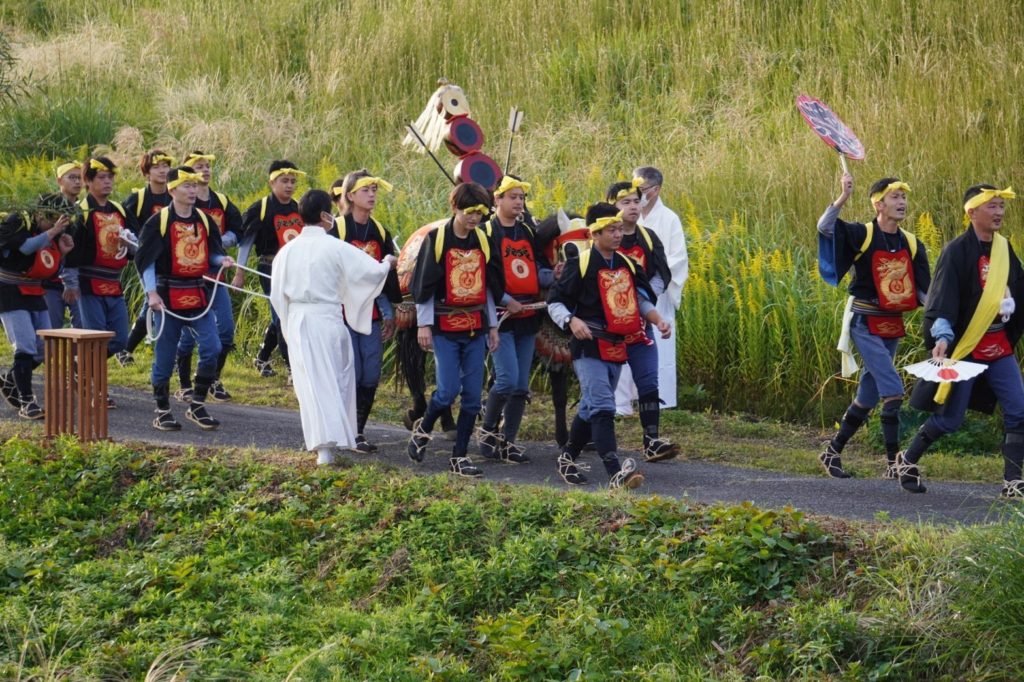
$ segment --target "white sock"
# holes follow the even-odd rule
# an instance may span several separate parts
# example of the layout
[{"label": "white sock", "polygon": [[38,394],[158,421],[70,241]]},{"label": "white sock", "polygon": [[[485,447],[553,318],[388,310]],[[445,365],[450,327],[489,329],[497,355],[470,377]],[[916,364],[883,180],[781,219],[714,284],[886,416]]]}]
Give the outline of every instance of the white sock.
[{"label": "white sock", "polygon": [[317,464],[320,465],[329,465],[334,463],[335,459],[332,448],[328,447],[322,447],[317,450],[318,457]]}]

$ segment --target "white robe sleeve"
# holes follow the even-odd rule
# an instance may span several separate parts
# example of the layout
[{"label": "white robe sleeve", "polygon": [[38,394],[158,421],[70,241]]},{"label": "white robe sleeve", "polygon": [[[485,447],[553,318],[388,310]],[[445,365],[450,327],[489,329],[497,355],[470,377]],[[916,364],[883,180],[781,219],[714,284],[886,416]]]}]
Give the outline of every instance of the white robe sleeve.
[{"label": "white robe sleeve", "polygon": [[361,250],[347,243],[338,241],[342,249],[338,252],[343,260],[344,279],[338,283],[340,296],[344,304],[346,322],[356,333],[369,334],[372,328],[372,310],[374,301],[383,289],[390,267],[387,263],[378,261]]},{"label": "white robe sleeve", "polygon": [[668,216],[668,226],[667,230],[668,240],[663,240],[666,252],[666,257],[671,275],[671,281],[666,284],[666,293],[669,297],[674,308],[678,309],[681,303],[681,298],[684,285],[688,277],[688,254],[681,222],[677,215],[670,212]]},{"label": "white robe sleeve", "polygon": [[291,244],[286,244],[279,252],[274,260],[271,276],[270,303],[281,321],[280,326],[281,332],[285,337],[286,342],[288,342],[285,332],[289,315],[289,306],[284,284],[286,280],[288,270],[287,266],[288,254],[291,248]]}]

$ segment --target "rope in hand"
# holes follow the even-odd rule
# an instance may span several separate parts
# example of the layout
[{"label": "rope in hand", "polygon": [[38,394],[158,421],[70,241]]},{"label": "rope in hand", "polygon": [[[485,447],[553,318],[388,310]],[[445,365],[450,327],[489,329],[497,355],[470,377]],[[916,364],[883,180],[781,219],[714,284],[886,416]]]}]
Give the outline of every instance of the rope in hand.
[{"label": "rope in hand", "polygon": [[[226,267],[222,264],[214,278],[204,274],[203,279],[214,283],[214,291],[209,297],[206,307],[200,314],[191,317],[179,315],[169,310],[166,304],[161,312],[186,322],[194,322],[207,315],[212,307],[216,293],[216,287],[221,286],[253,296],[257,296],[270,300],[269,296],[261,293],[238,287],[219,279]],[[146,340],[150,343],[155,343],[163,333],[165,318],[161,317],[159,328],[154,336],[154,317],[155,311],[151,307],[147,307],[146,316]],[[240,264],[236,263],[233,266],[269,279],[271,276]]]}]

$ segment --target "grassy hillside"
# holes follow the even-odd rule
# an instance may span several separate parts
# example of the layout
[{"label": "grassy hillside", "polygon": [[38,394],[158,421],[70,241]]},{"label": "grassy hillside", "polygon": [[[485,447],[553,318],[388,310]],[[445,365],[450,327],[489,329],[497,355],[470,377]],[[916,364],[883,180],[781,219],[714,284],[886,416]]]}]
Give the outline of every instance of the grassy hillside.
[{"label": "grassy hillside", "polygon": [[0,447],[0,677],[25,680],[143,679],[262,680],[474,680],[1005,679],[1015,678],[1022,662],[1021,556],[1006,549],[1020,545],[1024,524],[1011,508],[1001,525],[973,530],[848,525],[807,519],[799,512],[694,506],[682,501],[463,483],[442,477],[417,477],[385,468],[315,469],[285,453],[159,451],[106,444],[87,448],[62,440],[52,448],[14,437]]},{"label": "grassy hillside", "polygon": [[[689,216],[688,238],[697,268],[682,313],[683,385],[699,384],[718,408],[753,409],[787,417],[831,414],[847,390],[826,379],[839,367],[833,346],[841,295],[818,282],[811,257],[814,221],[837,189],[836,155],[819,142],[795,111],[793,96],[806,92],[826,100],[860,136],[869,152],[866,162],[853,164],[859,188],[846,216],[868,217],[867,185],[880,174],[900,174],[913,186],[910,225],[928,225],[925,243],[935,248],[960,228],[960,197],[966,185],[982,180],[1009,185],[1021,174],[1024,140],[1021,120],[1024,8],[1018,2],[994,0],[977,13],[952,0],[813,0],[764,3],[705,1],[630,4],[573,0],[497,3],[411,0],[340,3],[324,0],[242,3],[235,0],[106,2],[73,0],[9,0],[0,7],[0,27],[15,40],[20,72],[38,87],[3,111],[0,133],[0,204],[14,204],[47,187],[50,159],[103,144],[127,167],[119,191],[140,183],[134,160],[145,147],[204,148],[218,154],[217,179],[241,204],[262,192],[268,159],[287,156],[312,173],[309,182],[322,187],[346,170],[366,166],[394,182],[398,191],[385,199],[379,216],[403,235],[444,211],[445,181],[428,159],[400,145],[404,124],[416,118],[440,75],[464,87],[476,118],[489,136],[486,151],[503,161],[508,108],[516,104],[528,113],[512,168],[535,182],[534,211],[541,215],[559,205],[578,210],[641,162],[665,169],[667,202]],[[764,405],[745,405],[748,385],[768,380]],[[1010,207],[1009,234],[1017,237],[1017,208]]]}]

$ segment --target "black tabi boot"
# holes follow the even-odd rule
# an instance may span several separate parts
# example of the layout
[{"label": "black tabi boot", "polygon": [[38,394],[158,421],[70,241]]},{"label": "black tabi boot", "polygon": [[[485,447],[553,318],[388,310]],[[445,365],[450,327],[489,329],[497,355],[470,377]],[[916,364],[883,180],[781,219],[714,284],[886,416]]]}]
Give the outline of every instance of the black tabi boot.
[{"label": "black tabi boot", "polygon": [[13,372],[13,368],[0,373],[0,394],[6,402],[16,409],[20,409],[20,401],[17,386],[14,380]]},{"label": "black tabi boot", "polygon": [[937,429],[930,421],[926,421],[921,427],[913,440],[906,450],[897,453],[896,460],[896,471],[901,487],[905,490],[912,493],[925,493],[927,489],[924,485],[918,466],[919,459],[930,446],[942,436],[942,432]]},{"label": "black tabi boot", "polygon": [[204,430],[213,430],[219,427],[220,423],[218,420],[209,415],[205,407],[206,400],[213,377],[208,375],[201,375],[197,373],[195,378],[194,393],[193,399],[186,413],[186,418],[194,423]]},{"label": "black tabi boot", "polygon": [[657,391],[639,397],[638,404],[639,417],[643,431],[644,461],[654,462],[672,459],[678,455],[678,446],[659,436],[660,426],[660,401]]},{"label": "black tabi boot", "polygon": [[169,384],[158,385],[153,387],[153,393],[157,407],[155,411],[157,415],[152,424],[154,428],[163,431],[176,431],[181,429],[181,424],[175,420],[171,412],[170,405]]},{"label": "black tabi boot", "polygon": [[488,394],[484,412],[483,422],[478,430],[477,438],[482,456],[489,459],[498,459],[503,448],[504,443],[501,435],[498,431],[498,424],[508,399],[508,394],[496,392],[492,387]]},{"label": "black tabi boot", "polygon": [[32,355],[24,353],[16,353],[13,360],[10,376],[15,388],[15,397],[17,404],[16,406],[21,410],[25,397],[33,395],[32,378],[32,374],[36,363]]},{"label": "black tabi boot", "polygon": [[210,388],[209,399],[215,402],[224,402],[232,400],[231,394],[225,389],[221,380],[222,371],[226,363],[227,358],[232,349],[231,347],[222,348],[222,350],[218,357],[217,364],[216,377]]},{"label": "black tabi boot", "polygon": [[482,477],[482,471],[477,467],[473,465],[471,460],[467,456],[469,444],[478,415],[474,413],[469,413],[464,410],[460,410],[456,426],[456,437],[449,466],[450,472],[460,476],[469,477]]},{"label": "black tabi boot", "polygon": [[[146,336],[147,332],[146,325],[146,315],[144,314],[137,318],[129,334],[125,348],[121,353],[126,353],[130,356]],[[121,363],[124,365],[130,363]],[[120,357],[120,353],[116,354]]]},{"label": "black tabi boot", "polygon": [[1024,433],[1006,433],[1004,437],[1004,443],[1002,447],[1002,452],[1004,459],[1004,481],[1000,497],[1007,499],[1024,499],[1024,480],[1022,480],[1022,463],[1024,463]]},{"label": "black tabi boot", "polygon": [[564,369],[560,371],[550,371],[549,376],[551,384],[551,398],[554,406],[556,443],[560,448],[564,448],[568,442],[569,436],[567,425],[568,382],[568,373]]},{"label": "black tabi boot", "polygon": [[515,392],[509,397],[504,410],[504,420],[502,442],[502,449],[500,453],[500,458],[507,463],[519,464],[526,463],[530,461],[524,450],[515,443],[528,401],[528,394],[524,392]]},{"label": "black tabi boot", "polygon": [[879,415],[886,452],[886,472],[882,475],[884,479],[894,480],[899,477],[896,468],[896,459],[899,449],[900,409],[903,400],[887,400],[883,405]]},{"label": "black tabi boot", "polygon": [[849,440],[866,420],[870,410],[860,406],[852,402],[844,415],[837,433],[819,455],[819,461],[827,474],[831,477],[843,479],[852,477],[843,468],[841,460],[841,453]]},{"label": "black tabi boot", "polygon": [[368,387],[356,386],[356,410],[357,432],[355,449],[359,452],[366,453],[376,452],[378,450],[377,446],[367,440],[364,434],[365,426],[374,401],[376,389],[374,386]]},{"label": "black tabi boot", "polygon": [[259,347],[257,355],[253,361],[253,365],[259,372],[261,377],[265,378],[274,376],[276,373],[271,364],[270,360],[272,352],[277,348],[278,340],[278,335],[276,327],[271,322],[265,330],[263,341]]},{"label": "black tabi boot", "polygon": [[192,402],[193,398],[192,365],[192,353],[177,355],[175,360],[176,370],[179,379],[180,389],[176,391],[174,397],[180,402],[188,404]]}]

